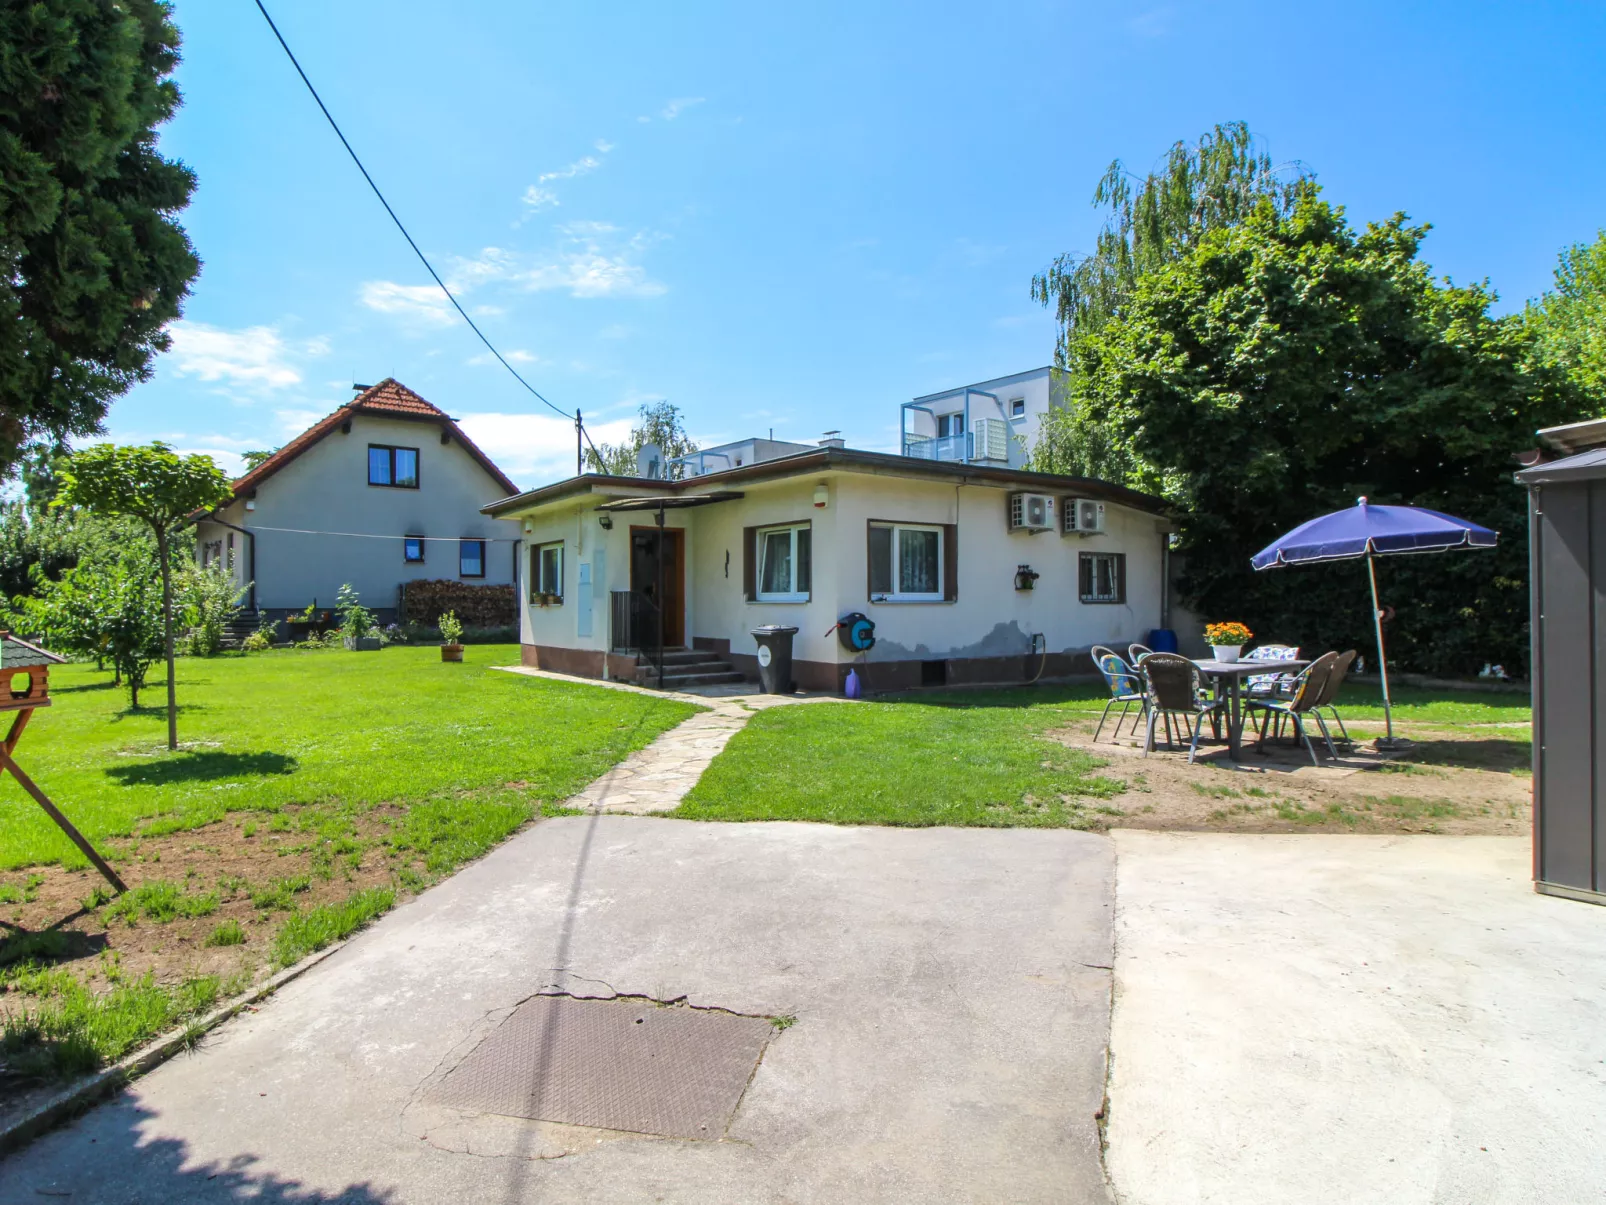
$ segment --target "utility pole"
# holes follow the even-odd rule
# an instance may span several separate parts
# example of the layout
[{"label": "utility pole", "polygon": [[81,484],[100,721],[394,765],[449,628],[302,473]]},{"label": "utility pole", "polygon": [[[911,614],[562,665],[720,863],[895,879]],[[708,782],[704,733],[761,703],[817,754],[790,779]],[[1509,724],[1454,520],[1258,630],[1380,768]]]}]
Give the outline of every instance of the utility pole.
[{"label": "utility pole", "polygon": [[575,421],[577,444],[577,464],[576,475],[580,476],[584,474],[583,463],[583,431],[581,411],[577,406]]}]

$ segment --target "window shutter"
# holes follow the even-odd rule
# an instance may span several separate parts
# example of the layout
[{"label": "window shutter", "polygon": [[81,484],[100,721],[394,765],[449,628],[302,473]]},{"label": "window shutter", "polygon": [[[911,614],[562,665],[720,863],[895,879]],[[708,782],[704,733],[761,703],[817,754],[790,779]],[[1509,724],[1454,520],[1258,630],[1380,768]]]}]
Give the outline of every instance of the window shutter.
[{"label": "window shutter", "polygon": [[744,597],[750,602],[756,600],[756,527],[744,527],[743,532],[743,541],[742,564]]},{"label": "window shutter", "polygon": [[958,590],[957,540],[958,528],[956,524],[944,524],[943,529],[943,545],[944,575],[943,592],[945,601],[956,601]]}]

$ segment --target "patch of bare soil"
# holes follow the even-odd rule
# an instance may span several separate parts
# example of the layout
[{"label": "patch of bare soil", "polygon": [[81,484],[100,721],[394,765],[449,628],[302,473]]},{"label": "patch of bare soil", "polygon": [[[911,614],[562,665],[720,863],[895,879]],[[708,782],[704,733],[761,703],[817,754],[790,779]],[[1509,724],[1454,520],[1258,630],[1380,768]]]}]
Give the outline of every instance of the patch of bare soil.
[{"label": "patch of bare soil", "polygon": [[[95,870],[47,866],[0,874],[0,885],[18,889],[24,900],[0,903],[0,960],[27,950],[18,939],[54,931],[65,937],[65,950],[48,958],[52,965],[69,969],[93,991],[103,990],[114,966],[125,982],[152,972],[157,983],[174,984],[205,974],[253,981],[270,973],[272,939],[291,910],[339,901],[366,887],[391,885],[401,860],[382,843],[400,809],[378,808],[353,818],[348,842],[358,848],[332,858],[325,843],[294,827],[295,808],[282,812],[290,827],[273,829],[261,813],[236,813],[203,828],[105,843],[104,851],[131,891],[120,901],[110,899],[110,888]],[[173,884],[187,914],[156,920],[136,907],[141,886]],[[208,944],[234,921],[245,939],[237,944]]]},{"label": "patch of bare soil", "polygon": [[1355,744],[1334,762],[1322,748],[1321,766],[1313,766],[1304,748],[1268,741],[1265,755],[1255,752],[1249,731],[1241,763],[1230,761],[1223,743],[1201,744],[1199,759],[1190,766],[1185,743],[1170,751],[1163,742],[1145,759],[1139,740],[1124,734],[1112,743],[1109,724],[1095,745],[1095,721],[1078,722],[1049,734],[1067,745],[1107,760],[1103,775],[1126,782],[1126,791],[1106,802],[1122,814],[1109,820],[1109,826],[1169,830],[1240,832],[1361,832],[1524,835],[1531,830],[1531,793],[1527,726],[1412,726],[1413,748],[1401,756],[1380,757],[1371,745],[1382,729],[1350,725]]}]

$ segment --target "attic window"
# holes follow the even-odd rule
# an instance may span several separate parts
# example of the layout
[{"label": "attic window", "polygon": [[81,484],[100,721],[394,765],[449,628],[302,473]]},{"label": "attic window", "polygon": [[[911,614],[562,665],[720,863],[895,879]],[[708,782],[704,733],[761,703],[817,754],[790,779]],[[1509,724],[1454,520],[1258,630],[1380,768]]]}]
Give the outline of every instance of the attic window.
[{"label": "attic window", "polygon": [[368,445],[368,481],[370,485],[399,488],[419,488],[418,467],[419,454],[418,449],[380,445]]},{"label": "attic window", "polygon": [[1010,399],[1010,413],[1012,418],[1023,418],[1025,415],[1025,399],[1021,397]]}]

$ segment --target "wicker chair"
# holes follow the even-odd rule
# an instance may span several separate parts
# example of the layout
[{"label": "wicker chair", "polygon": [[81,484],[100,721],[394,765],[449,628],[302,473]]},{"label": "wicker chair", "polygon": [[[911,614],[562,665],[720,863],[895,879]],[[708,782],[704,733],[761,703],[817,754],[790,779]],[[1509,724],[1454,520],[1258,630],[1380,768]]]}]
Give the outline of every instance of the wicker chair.
[{"label": "wicker chair", "polygon": [[[1263,754],[1267,730],[1279,729],[1285,719],[1292,721],[1298,739],[1303,740],[1315,766],[1321,763],[1302,718],[1312,713],[1338,656],[1337,652],[1328,652],[1318,658],[1296,676],[1291,696],[1284,698],[1259,698],[1248,700],[1246,705],[1252,711],[1263,711],[1256,747],[1258,753]],[[1318,725],[1332,755],[1336,760],[1337,753],[1326,733],[1325,726],[1317,715]]]},{"label": "wicker chair", "polygon": [[1095,743],[1110,710],[1117,701],[1124,705],[1111,739],[1118,741],[1121,727],[1133,702],[1140,706],[1139,719],[1146,718],[1148,705],[1141,678],[1117,653],[1104,646],[1093,646],[1090,651],[1097,669],[1104,679],[1110,693],[1095,733]]},{"label": "wicker chair", "polygon": [[1177,654],[1151,652],[1143,658],[1141,666],[1148,696],[1148,710],[1144,756],[1153,748],[1155,723],[1160,715],[1191,718],[1192,737],[1189,750],[1189,763],[1194,762],[1204,719],[1219,717],[1225,700],[1207,697],[1200,671],[1190,660]]},{"label": "wicker chair", "polygon": [[[1268,697],[1287,694],[1295,675],[1278,673],[1253,676],[1245,680],[1244,692],[1251,697]],[[1298,659],[1299,649],[1294,646],[1269,644],[1258,646],[1243,656],[1245,660],[1257,661],[1289,661]]]}]

